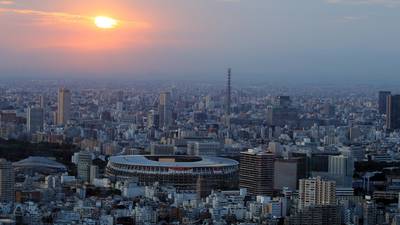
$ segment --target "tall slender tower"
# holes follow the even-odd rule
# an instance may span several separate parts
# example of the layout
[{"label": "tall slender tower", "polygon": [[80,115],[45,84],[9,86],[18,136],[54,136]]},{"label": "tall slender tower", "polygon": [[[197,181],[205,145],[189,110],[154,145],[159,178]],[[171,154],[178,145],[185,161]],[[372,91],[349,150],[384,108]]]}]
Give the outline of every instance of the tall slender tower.
[{"label": "tall slender tower", "polygon": [[226,114],[228,117],[231,113],[231,68],[229,68],[228,71],[227,79],[226,96]]},{"label": "tall slender tower", "polygon": [[58,92],[58,105],[57,120],[57,124],[59,125],[65,125],[70,118],[71,110],[71,93],[68,89],[62,88],[60,88]]},{"label": "tall slender tower", "polygon": [[165,127],[165,128],[170,126],[171,125],[173,121],[172,116],[172,112],[171,97],[171,93],[169,92],[162,92],[161,94],[160,92],[159,105],[159,118],[160,128]]}]

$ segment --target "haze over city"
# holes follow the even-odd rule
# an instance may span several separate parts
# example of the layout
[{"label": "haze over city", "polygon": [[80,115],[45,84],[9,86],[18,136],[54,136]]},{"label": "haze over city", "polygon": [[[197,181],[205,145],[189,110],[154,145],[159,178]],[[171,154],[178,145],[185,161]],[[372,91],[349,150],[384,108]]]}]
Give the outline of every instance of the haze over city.
[{"label": "haze over city", "polygon": [[0,0],[0,225],[308,225],[400,225],[400,62],[400,28],[400,0],[117,0]]},{"label": "haze over city", "polygon": [[[218,80],[227,67],[234,67],[237,80],[296,82],[343,83],[389,83],[399,81],[400,65],[398,61],[400,53],[398,21],[400,20],[400,0],[311,0],[307,1],[233,0],[175,0],[165,1],[153,0],[143,1],[121,0],[62,1],[42,0],[25,1],[21,0],[2,0],[0,4],[0,78],[52,78],[56,79],[75,78],[111,78],[163,80],[174,79],[191,79]],[[105,16],[117,21],[116,25],[107,30],[98,26],[94,22],[96,16]]]}]

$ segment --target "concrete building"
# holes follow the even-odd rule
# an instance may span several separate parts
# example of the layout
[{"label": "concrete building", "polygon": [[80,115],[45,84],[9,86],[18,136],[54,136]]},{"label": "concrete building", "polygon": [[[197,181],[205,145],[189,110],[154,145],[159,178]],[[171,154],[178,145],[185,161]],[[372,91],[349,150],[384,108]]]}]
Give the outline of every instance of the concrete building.
[{"label": "concrete building", "polygon": [[58,103],[57,120],[57,124],[59,125],[63,125],[67,123],[71,116],[71,93],[68,89],[62,88],[61,87],[58,91]]},{"label": "concrete building", "polygon": [[315,206],[310,206],[300,210],[292,215],[286,219],[285,224],[288,225],[341,225],[340,207],[335,205],[317,205]]},{"label": "concrete building", "polygon": [[29,107],[27,113],[27,129],[28,133],[35,133],[39,131],[43,131],[44,117],[44,112],[43,108],[35,108]]},{"label": "concrete building", "polygon": [[172,116],[172,107],[171,96],[170,92],[163,92],[160,94],[159,101],[159,126],[160,128],[167,127],[171,125],[173,121]]},{"label": "concrete building", "polygon": [[5,159],[0,159],[0,201],[3,202],[14,202],[15,200],[15,190],[14,186],[15,182],[15,177],[13,168],[11,162],[10,162]]},{"label": "concrete building", "polygon": [[240,154],[240,161],[239,184],[240,188],[247,188],[249,195],[267,195],[271,196],[273,193],[274,183],[274,163],[275,155],[272,153],[266,152],[260,149],[249,149],[249,150]]},{"label": "concrete building", "polygon": [[400,129],[400,95],[391,95],[387,97],[387,101],[386,120],[386,128],[390,130],[393,130]]},{"label": "concrete building", "polygon": [[77,171],[78,179],[79,179],[85,182],[90,182],[91,178],[91,171],[92,159],[92,155],[91,153],[86,151],[82,151],[77,154]]},{"label": "concrete building", "polygon": [[166,144],[162,144],[152,143],[150,147],[150,151],[151,155],[174,155],[175,151],[175,147],[174,145]]},{"label": "concrete building", "polygon": [[352,157],[342,156],[344,155],[340,155],[338,156],[329,156],[329,161],[328,170],[330,178],[336,181],[336,185],[338,186],[347,187],[351,187],[352,183],[352,179],[354,168],[354,161]]},{"label": "concrete building", "polygon": [[386,114],[387,102],[387,97],[391,95],[391,92],[389,91],[380,91],[379,94],[378,105],[378,109],[380,114]]},{"label": "concrete building", "polygon": [[194,155],[199,156],[218,156],[221,151],[222,148],[221,143],[217,142],[213,141],[215,142],[194,142]]},{"label": "concrete building", "polygon": [[324,180],[320,177],[315,177],[317,178],[301,179],[299,181],[299,208],[302,209],[306,207],[320,205],[331,205],[336,204],[336,185],[335,181]]},{"label": "concrete building", "polygon": [[295,190],[297,189],[298,181],[300,178],[304,178],[305,177],[301,175],[301,164],[298,159],[277,159],[274,163],[274,189],[277,190],[281,190],[285,187],[289,188],[291,190]]}]

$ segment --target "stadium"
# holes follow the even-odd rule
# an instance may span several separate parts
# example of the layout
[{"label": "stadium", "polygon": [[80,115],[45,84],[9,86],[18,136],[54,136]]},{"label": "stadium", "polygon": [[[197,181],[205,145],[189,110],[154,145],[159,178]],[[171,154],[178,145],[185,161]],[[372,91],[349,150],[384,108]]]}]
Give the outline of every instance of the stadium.
[{"label": "stadium", "polygon": [[150,185],[157,181],[161,184],[172,185],[180,190],[192,190],[205,185],[207,189],[211,188],[226,189],[235,188],[237,185],[236,179],[238,175],[238,162],[227,158],[202,156],[176,156],[132,155],[126,156],[118,156],[110,157],[106,170],[106,174],[110,179],[121,180],[128,179],[136,177],[141,185]]},{"label": "stadium", "polygon": [[29,174],[32,175],[36,173],[47,174],[54,174],[66,172],[67,170],[66,166],[62,164],[44,157],[31,156],[27,158],[17,162],[13,163],[13,166],[16,172],[19,173]]}]

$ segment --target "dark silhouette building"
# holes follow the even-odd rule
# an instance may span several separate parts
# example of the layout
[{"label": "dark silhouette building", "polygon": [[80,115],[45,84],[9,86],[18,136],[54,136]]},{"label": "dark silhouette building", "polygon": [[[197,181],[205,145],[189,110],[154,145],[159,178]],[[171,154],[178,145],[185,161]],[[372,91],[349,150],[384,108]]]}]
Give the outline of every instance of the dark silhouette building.
[{"label": "dark silhouette building", "polygon": [[391,130],[400,129],[400,95],[389,95],[387,98],[387,108],[386,115],[387,113],[386,122],[386,126],[388,130]]},{"label": "dark silhouette building", "polygon": [[391,92],[387,91],[380,91],[379,94],[378,105],[379,113],[382,114],[386,114],[387,103],[387,99],[391,94]]}]

